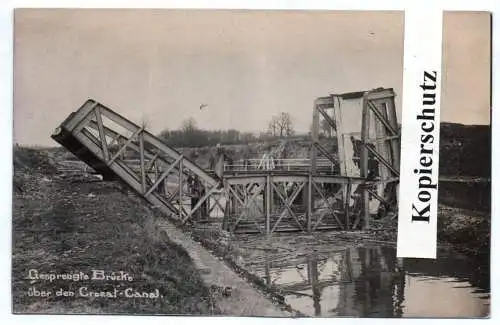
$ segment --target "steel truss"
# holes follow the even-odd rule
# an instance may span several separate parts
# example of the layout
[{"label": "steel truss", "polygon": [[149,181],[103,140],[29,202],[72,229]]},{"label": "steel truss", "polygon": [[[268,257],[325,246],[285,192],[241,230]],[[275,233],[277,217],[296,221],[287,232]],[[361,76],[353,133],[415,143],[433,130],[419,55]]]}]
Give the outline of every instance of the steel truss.
[{"label": "steel truss", "polygon": [[[79,110],[72,114],[57,128],[52,137],[78,157],[108,178],[118,177],[156,207],[165,213],[183,223],[191,219],[208,202],[214,203],[210,209],[215,205],[220,205],[220,198],[222,181],[210,175],[194,163],[141,127],[135,124],[101,104],[93,100],[88,100]],[[193,196],[189,182],[194,180],[197,182],[199,191],[196,205],[189,204],[185,201]],[[137,158],[134,162],[130,156]]]},{"label": "steel truss", "polygon": [[[250,170],[243,173],[230,171],[219,177],[206,171],[147,131],[101,104],[89,98],[80,109],[73,113],[57,128],[52,137],[74,154],[106,178],[118,178],[167,215],[183,223],[205,221],[214,217],[226,229],[232,232],[256,232],[266,234],[283,231],[315,231],[323,229],[347,229],[369,228],[373,202],[378,202],[377,209],[385,212],[393,208],[397,202],[397,186],[399,179],[399,157],[400,139],[394,103],[394,92],[390,89],[378,89],[373,91],[324,97],[316,99],[314,107],[310,169],[284,170]],[[343,115],[357,111],[343,108],[352,98],[360,100],[359,116],[361,129],[353,133],[346,129]],[[336,152],[329,151],[319,140],[319,115],[336,131]],[[317,167],[324,165],[325,160],[330,162],[331,166],[339,166],[340,174],[326,173]],[[345,135],[351,136],[352,148],[346,148]],[[356,140],[362,144],[358,154],[355,149]],[[359,174],[352,173],[357,167],[359,163]],[[374,169],[378,177],[372,176]]]},{"label": "steel truss", "polygon": [[269,234],[282,231],[312,231],[328,229],[339,229],[343,230],[354,229],[359,225],[359,218],[351,224],[353,217],[359,215],[360,206],[352,203],[352,199],[343,195],[354,185],[362,186],[368,184],[364,178],[333,176],[317,176],[313,177],[307,173],[288,175],[276,175],[271,172],[250,175],[225,175],[225,190],[228,194],[229,204],[226,210],[226,229],[232,232],[258,232],[264,234]]}]

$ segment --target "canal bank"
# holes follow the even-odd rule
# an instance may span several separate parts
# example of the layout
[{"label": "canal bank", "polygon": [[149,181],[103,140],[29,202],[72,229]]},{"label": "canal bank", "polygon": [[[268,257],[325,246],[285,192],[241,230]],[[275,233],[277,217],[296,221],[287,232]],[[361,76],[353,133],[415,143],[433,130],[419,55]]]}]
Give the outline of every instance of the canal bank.
[{"label": "canal bank", "polygon": [[226,265],[222,257],[214,255],[199,243],[192,239],[181,230],[171,223],[165,220],[161,220],[158,224],[159,229],[165,232],[169,239],[181,246],[187,251],[197,268],[205,285],[211,288],[214,308],[218,309],[220,315],[233,316],[258,316],[281,317],[290,317],[295,315],[291,309],[265,296],[265,293],[258,290],[251,284],[235,273],[235,270]]}]

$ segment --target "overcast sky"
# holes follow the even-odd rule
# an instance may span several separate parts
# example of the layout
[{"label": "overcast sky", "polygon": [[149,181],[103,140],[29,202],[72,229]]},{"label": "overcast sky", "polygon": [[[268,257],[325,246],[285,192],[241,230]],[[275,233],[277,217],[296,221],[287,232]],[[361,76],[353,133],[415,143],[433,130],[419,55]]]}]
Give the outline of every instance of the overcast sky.
[{"label": "overcast sky", "polygon": [[[55,145],[49,135],[70,112],[74,111],[88,98],[93,98],[138,123],[145,119],[153,132],[179,127],[185,118],[194,117],[200,127],[211,129],[235,128],[244,131],[262,131],[273,115],[283,111],[291,112],[296,131],[307,132],[312,118],[312,105],[315,98],[330,94],[383,87],[394,88],[398,95],[396,103],[400,111],[403,67],[404,16],[402,12],[314,12],[118,10],[50,10],[34,9],[15,11],[14,84],[14,140],[21,144]],[[470,124],[489,124],[489,20],[485,14],[449,14],[445,19],[444,66],[447,73],[443,81],[442,120]],[[204,102],[209,108],[200,111],[199,106]]]}]

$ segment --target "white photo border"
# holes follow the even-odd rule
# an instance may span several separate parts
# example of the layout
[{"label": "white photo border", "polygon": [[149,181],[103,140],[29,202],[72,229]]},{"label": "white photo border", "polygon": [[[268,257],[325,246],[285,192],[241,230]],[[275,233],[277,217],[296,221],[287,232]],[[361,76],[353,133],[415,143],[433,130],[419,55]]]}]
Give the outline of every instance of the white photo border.
[{"label": "white photo border", "polygon": [[[140,1],[94,0],[5,0],[0,3],[0,97],[1,104],[0,115],[1,130],[0,147],[4,159],[0,160],[0,179],[4,180],[0,186],[0,198],[2,239],[0,249],[4,261],[0,276],[2,280],[0,287],[2,320],[7,324],[89,324],[105,322],[109,324],[134,324],[138,321],[142,323],[163,324],[170,321],[180,325],[190,322],[202,322],[206,324],[227,324],[236,322],[240,324],[284,324],[292,321],[304,324],[311,322],[318,324],[323,322],[330,323],[332,319],[302,319],[298,320],[265,318],[206,317],[126,316],[54,316],[32,315],[20,316],[11,314],[11,219],[12,197],[12,128],[13,86],[12,81],[13,69],[12,46],[13,42],[12,31],[12,9],[21,7],[38,8],[58,8],[62,7],[93,8],[113,8],[117,7],[140,8],[211,8],[258,9],[351,10],[410,10],[415,6],[424,7],[435,10],[484,11],[493,12],[492,87],[492,107],[498,107],[500,86],[496,82],[498,75],[498,59],[500,55],[500,31],[496,20],[499,7],[495,0],[479,0],[471,1],[453,0],[441,1],[365,0],[361,1],[335,0],[310,1],[304,0],[287,1],[283,0],[279,1],[247,0],[249,1],[215,0],[204,1],[198,0],[171,1],[165,0]],[[492,167],[492,253],[497,245],[499,233],[499,224],[495,219],[500,202],[500,195],[497,191],[499,171]],[[492,133],[492,166],[499,165],[500,149],[498,142],[500,131],[498,124],[500,120],[500,113],[493,108],[491,117]],[[335,318],[336,323],[364,322],[368,324],[385,324],[386,319],[361,319]],[[491,254],[491,274],[497,274],[498,254]],[[496,293],[500,282],[498,277],[492,277],[491,291]],[[492,298],[492,317],[487,321],[493,321],[498,311],[495,303],[498,299]],[[411,321],[424,322],[440,322],[440,320],[419,319]],[[478,322],[485,321],[464,319],[455,321]]]}]

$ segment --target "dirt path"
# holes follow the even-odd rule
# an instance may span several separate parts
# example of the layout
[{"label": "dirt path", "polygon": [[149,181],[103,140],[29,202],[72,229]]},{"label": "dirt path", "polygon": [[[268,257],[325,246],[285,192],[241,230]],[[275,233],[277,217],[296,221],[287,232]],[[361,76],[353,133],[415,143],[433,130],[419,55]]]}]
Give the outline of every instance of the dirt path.
[{"label": "dirt path", "polygon": [[164,230],[172,241],[183,247],[188,253],[193,260],[200,273],[203,280],[207,286],[231,287],[232,291],[230,297],[219,297],[217,304],[222,315],[243,316],[260,316],[283,317],[291,317],[290,313],[282,310],[271,302],[261,293],[247,282],[241,278],[222,261],[213,255],[203,247],[181,231],[168,221],[161,221],[159,225],[160,229]]}]

